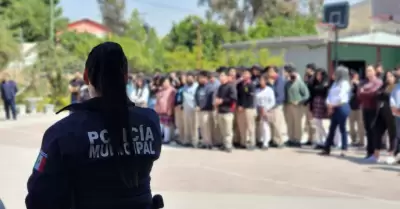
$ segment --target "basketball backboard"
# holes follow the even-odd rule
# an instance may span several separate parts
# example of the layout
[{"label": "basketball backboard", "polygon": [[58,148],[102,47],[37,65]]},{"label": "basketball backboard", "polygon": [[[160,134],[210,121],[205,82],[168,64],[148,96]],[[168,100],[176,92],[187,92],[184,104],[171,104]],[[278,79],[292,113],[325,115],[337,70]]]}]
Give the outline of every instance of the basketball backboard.
[{"label": "basketball backboard", "polygon": [[338,29],[344,29],[348,27],[349,19],[349,4],[346,0],[345,2],[341,2],[326,4],[324,6],[323,17],[323,22],[329,24],[333,25]]},{"label": "basketball backboard", "polygon": [[391,21],[400,22],[400,0],[371,0],[372,2],[371,6],[372,12],[372,16],[375,17],[385,15],[390,16]]}]

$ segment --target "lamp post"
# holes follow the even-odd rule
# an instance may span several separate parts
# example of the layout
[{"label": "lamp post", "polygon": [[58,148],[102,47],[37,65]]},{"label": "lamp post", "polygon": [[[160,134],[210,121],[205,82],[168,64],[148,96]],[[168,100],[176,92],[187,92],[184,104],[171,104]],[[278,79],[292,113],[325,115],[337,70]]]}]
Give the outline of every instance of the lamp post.
[{"label": "lamp post", "polygon": [[197,48],[197,69],[201,69],[202,67],[202,56],[203,58],[202,51],[202,41],[201,30],[201,26],[199,21],[197,21],[195,22],[196,30],[196,38],[197,38],[196,42]]},{"label": "lamp post", "polygon": [[54,0],[50,0],[50,25],[49,38],[52,44],[53,44],[54,40]]}]

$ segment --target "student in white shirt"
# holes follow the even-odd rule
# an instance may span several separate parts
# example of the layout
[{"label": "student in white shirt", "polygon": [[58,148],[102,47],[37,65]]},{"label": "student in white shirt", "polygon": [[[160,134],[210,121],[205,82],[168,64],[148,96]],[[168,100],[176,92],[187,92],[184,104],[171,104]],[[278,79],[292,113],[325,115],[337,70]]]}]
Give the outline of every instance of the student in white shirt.
[{"label": "student in white shirt", "polygon": [[350,96],[351,90],[351,86],[349,80],[349,72],[348,68],[342,66],[338,66],[336,70],[334,76],[334,82],[330,88],[328,92],[328,96],[326,100],[328,111],[328,115],[330,115],[330,125],[328,134],[325,145],[324,150],[321,155],[330,155],[330,149],[333,144],[334,136],[338,126],[340,131],[342,140],[341,147],[342,151],[341,156],[344,156],[347,149],[348,142],[347,141],[346,122],[351,110],[349,103]]},{"label": "student in white shirt", "polygon": [[142,77],[138,77],[136,80],[135,85],[130,95],[129,96],[130,100],[136,105],[140,107],[147,107],[147,103],[149,99],[149,96],[150,92],[148,87],[145,83],[143,78]]},{"label": "student in white shirt", "polygon": [[267,82],[268,78],[267,75],[262,75],[259,82],[261,88],[257,89],[257,90],[255,98],[255,102],[258,112],[259,119],[260,135],[260,141],[263,143],[262,146],[263,149],[267,149],[270,141],[271,139],[271,134],[270,130],[269,121],[272,120],[272,114],[270,114],[271,109],[275,106],[275,96],[274,91],[271,87],[267,86]]}]

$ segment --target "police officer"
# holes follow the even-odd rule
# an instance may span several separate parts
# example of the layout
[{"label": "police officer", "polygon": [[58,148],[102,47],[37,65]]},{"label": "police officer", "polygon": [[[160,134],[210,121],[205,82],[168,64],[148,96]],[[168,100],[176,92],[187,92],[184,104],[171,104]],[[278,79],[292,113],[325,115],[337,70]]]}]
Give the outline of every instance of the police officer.
[{"label": "police officer", "polygon": [[126,92],[127,72],[127,60],[120,45],[112,42],[105,42],[93,48],[89,55],[86,63],[85,80],[89,87],[92,98],[82,103],[69,105],[61,110],[69,110],[73,113],[54,124],[45,132],[40,152],[32,173],[28,181],[28,194],[26,198],[27,209],[141,209],[155,208],[153,204],[150,183],[150,174],[154,161],[159,158],[161,150],[161,139],[160,122],[156,113],[152,109],[135,107],[129,100]]}]

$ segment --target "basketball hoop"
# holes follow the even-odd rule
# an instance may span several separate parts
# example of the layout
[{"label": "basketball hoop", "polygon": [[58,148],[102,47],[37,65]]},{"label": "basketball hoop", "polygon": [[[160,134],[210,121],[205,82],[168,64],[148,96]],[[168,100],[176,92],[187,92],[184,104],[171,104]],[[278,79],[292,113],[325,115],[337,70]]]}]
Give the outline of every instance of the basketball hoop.
[{"label": "basketball hoop", "polygon": [[332,40],[334,32],[335,26],[332,24],[321,22],[317,24],[316,25],[316,30],[320,38],[325,40],[325,42]]},{"label": "basketball hoop", "polygon": [[395,21],[393,15],[381,14],[383,15],[378,15],[374,16],[371,18],[372,22],[370,29],[371,32],[379,32],[377,31],[396,33],[396,34],[400,34],[400,23]]}]

